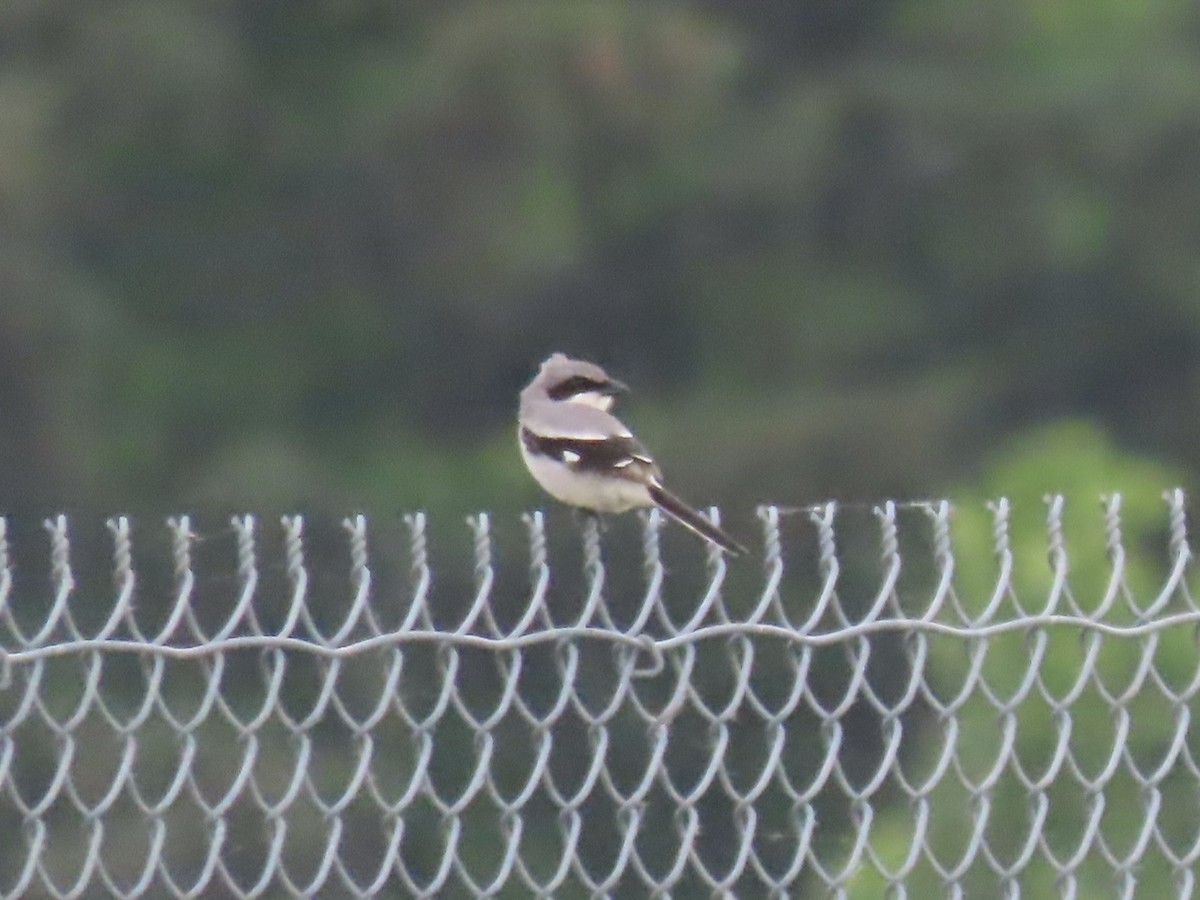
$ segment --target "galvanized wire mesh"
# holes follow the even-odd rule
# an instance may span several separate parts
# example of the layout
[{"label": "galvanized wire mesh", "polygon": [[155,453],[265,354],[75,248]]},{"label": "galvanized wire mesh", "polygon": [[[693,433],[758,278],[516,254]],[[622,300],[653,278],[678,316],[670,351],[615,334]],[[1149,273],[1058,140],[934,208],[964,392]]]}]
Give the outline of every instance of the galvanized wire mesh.
[{"label": "galvanized wire mesh", "polygon": [[0,896],[651,896],[934,895],[1191,896],[1200,841],[1200,769],[1189,716],[1200,681],[1183,492],[1171,491],[1157,519],[1124,515],[1120,495],[1082,510],[1077,539],[1062,497],[1049,497],[1032,532],[1021,532],[1007,500],[956,514],[945,501],[854,510],[761,508],[760,559],[731,561],[665,531],[657,514],[601,535],[593,524],[547,529],[540,513],[496,530],[486,514],[469,519],[469,551],[432,553],[433,530],[421,514],[369,528],[361,515],[323,530],[297,516],[263,524],[246,515],[207,532],[186,516],[158,525],[113,518],[105,531],[56,518],[37,530],[0,520]]}]

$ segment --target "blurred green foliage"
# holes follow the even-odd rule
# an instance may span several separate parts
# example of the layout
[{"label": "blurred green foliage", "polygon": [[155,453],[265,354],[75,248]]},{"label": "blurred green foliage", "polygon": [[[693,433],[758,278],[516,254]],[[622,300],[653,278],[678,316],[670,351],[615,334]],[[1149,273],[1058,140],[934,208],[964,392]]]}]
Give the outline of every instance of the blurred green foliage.
[{"label": "blurred green foliage", "polygon": [[[726,504],[733,528],[750,533],[754,503],[955,493],[962,597],[976,609],[993,583],[987,497],[1012,497],[1019,596],[1047,596],[1043,494],[1066,492],[1072,591],[1086,610],[1108,589],[1102,518],[1089,504],[1103,492],[1124,490],[1129,590],[1145,603],[1164,571],[1162,488],[1192,482],[1200,445],[1200,11],[1185,0],[846,0],[699,0],[649,3],[494,0],[123,0],[105,3],[17,0],[0,8],[0,491],[9,513],[58,507],[115,509],[430,509],[434,518],[487,507],[504,520],[544,500],[520,468],[511,427],[516,392],[544,356],[557,348],[599,360],[636,386],[626,414],[686,497]],[[1087,638],[1049,637],[1043,673],[1052,691],[1067,689]],[[1046,710],[1021,710],[1019,756],[1042,759],[1055,725]],[[989,706],[964,709],[965,757],[989,752],[998,726]],[[1018,638],[998,641],[987,663],[999,683],[1016,675],[1030,648]],[[1025,813],[1020,786],[1003,784],[996,801],[996,836]],[[1105,646],[1103,677],[1126,678],[1144,645]],[[1154,662],[1172,674],[1196,649],[1188,636],[1163,638]],[[1076,707],[1076,728],[1105,732],[1109,708],[1090,694]],[[1164,734],[1140,714],[1132,754],[1154,754]],[[910,823],[895,809],[877,826],[904,848]],[[957,820],[932,823],[940,847],[963,837]],[[1071,842],[1071,814],[1054,812],[1050,840]],[[963,662],[936,651],[929,665],[950,680]]]},{"label": "blurred green foliage", "polygon": [[10,4],[0,14],[0,231],[0,416],[0,493],[11,510],[28,506],[495,508],[508,514],[542,499],[516,469],[509,431],[514,393],[547,351],[560,348],[604,361],[638,387],[628,412],[686,494],[747,509],[754,501],[925,494],[963,482],[1002,436],[1063,415],[1097,420],[1123,444],[1190,468],[1197,451],[1197,239],[1200,235],[1200,51],[1195,7],[1177,0],[1141,3],[757,2],[220,2],[137,0],[97,5],[60,1]]}]

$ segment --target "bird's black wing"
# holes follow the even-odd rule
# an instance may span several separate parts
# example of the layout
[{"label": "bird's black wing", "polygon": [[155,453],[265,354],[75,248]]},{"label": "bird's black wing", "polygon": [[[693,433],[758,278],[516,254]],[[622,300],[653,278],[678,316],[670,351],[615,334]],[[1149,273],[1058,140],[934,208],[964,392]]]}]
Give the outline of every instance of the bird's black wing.
[{"label": "bird's black wing", "polygon": [[646,474],[657,475],[657,468],[649,455],[636,439],[627,435],[616,435],[594,439],[540,435],[526,427],[521,429],[521,439],[527,451],[532,454],[546,456],[564,464],[577,471],[604,474],[635,474],[640,479]]}]

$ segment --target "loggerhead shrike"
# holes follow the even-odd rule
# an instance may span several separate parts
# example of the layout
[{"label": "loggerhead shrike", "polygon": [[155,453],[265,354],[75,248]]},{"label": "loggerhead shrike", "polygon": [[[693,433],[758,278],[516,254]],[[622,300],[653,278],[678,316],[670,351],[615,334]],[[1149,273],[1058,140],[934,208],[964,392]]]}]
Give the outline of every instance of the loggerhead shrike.
[{"label": "loggerhead shrike", "polygon": [[522,457],[531,474],[546,491],[563,503],[595,513],[617,513],[636,508],[655,506],[730,554],[744,553],[746,549],[709,520],[663,487],[658,466],[622,422],[609,413],[616,395],[628,389],[597,365],[556,353],[543,362],[537,374],[520,395],[519,440]]}]

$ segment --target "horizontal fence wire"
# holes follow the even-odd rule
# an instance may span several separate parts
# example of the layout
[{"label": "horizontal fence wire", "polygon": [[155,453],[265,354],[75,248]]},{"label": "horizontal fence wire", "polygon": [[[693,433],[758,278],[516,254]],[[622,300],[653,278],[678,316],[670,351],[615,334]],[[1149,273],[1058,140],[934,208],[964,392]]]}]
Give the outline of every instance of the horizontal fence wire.
[{"label": "horizontal fence wire", "polygon": [[955,508],[947,501],[857,507],[759,508],[757,553],[732,560],[649,514],[603,526],[589,520],[549,528],[541,512],[498,528],[486,513],[437,531],[422,512],[392,522],[241,515],[209,527],[188,516],[135,525],[123,515],[91,528],[62,516],[38,524],[0,518],[0,896],[618,896],[1192,896],[1200,839],[1200,746],[1189,725],[1200,680],[1199,613],[1187,581],[1191,558],[1182,490],[1148,501],[1109,494],[1098,506],[1051,495],[1036,510],[1001,501]]}]

